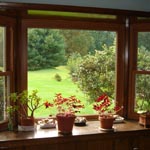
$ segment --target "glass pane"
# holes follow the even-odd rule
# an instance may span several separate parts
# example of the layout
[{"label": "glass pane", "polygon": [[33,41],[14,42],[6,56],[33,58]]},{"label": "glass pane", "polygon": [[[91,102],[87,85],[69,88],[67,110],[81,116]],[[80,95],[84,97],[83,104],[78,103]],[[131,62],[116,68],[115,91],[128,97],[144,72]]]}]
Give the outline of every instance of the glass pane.
[{"label": "glass pane", "polygon": [[[63,97],[68,97],[74,95],[79,99],[85,104],[86,108],[82,110],[80,114],[95,114],[95,111],[93,109],[93,103],[100,94],[107,93],[111,98],[115,98],[115,87],[116,59],[116,32],[107,31],[73,30],[45,29],[30,28],[28,31],[28,87],[29,91],[36,89],[39,91],[39,95],[43,98],[43,101],[47,100],[53,100],[56,93],[62,93]],[[35,114],[38,118],[39,116],[43,117],[47,116],[51,113],[54,114],[57,110],[51,110],[45,109],[41,107]]]},{"label": "glass pane", "polygon": [[136,94],[135,102],[136,106],[135,104],[135,109],[139,109],[137,110],[140,111],[138,110],[143,111],[147,110],[150,111],[150,89],[149,91],[150,87],[150,75],[144,75],[138,74],[140,75],[136,75],[136,91],[135,96]]},{"label": "glass pane", "polygon": [[0,77],[0,121],[6,120],[6,100],[8,89],[7,91],[8,87],[7,85],[8,85],[6,77]]},{"label": "glass pane", "polygon": [[138,57],[137,66],[138,70],[150,70],[150,32],[139,32],[138,35]]},{"label": "glass pane", "polygon": [[6,63],[5,63],[6,61],[5,58],[6,60],[5,55],[5,43],[6,45],[5,40],[5,27],[0,27],[0,71],[5,71],[6,69]]}]

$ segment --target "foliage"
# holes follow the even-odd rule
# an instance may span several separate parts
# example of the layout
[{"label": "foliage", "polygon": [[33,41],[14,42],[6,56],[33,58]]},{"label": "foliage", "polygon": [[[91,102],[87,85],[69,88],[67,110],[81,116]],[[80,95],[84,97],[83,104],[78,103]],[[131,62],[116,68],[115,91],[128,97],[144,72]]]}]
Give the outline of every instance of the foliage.
[{"label": "foliage", "polygon": [[22,117],[24,117],[28,116],[27,110],[28,108],[31,113],[30,116],[33,117],[34,117],[34,114],[35,110],[36,110],[44,104],[40,104],[41,99],[42,98],[38,96],[38,92],[37,90],[33,90],[29,95],[28,91],[24,90],[24,91],[18,94],[19,93],[11,93],[10,96],[10,102],[13,102],[13,106],[14,107],[10,106],[7,108],[8,112],[8,113],[12,113],[13,111],[17,110],[19,115]]},{"label": "foliage", "polygon": [[136,87],[136,108],[135,110],[139,113],[150,113],[150,95],[149,90],[150,84],[149,80],[150,82],[150,76],[148,75],[138,75],[136,79],[136,84],[137,82]]},{"label": "foliage", "polygon": [[149,42],[150,40],[150,32],[139,32],[138,35],[138,47],[142,47],[140,46],[145,47],[145,50],[146,48],[149,52],[150,46]]},{"label": "foliage", "polygon": [[77,76],[76,72],[78,67],[78,63],[79,65],[82,59],[82,56],[78,53],[72,53],[68,58],[67,64],[67,68],[68,68],[70,72],[69,72],[72,78],[72,81],[76,81],[77,80]]},{"label": "foliage", "polygon": [[89,33],[90,35],[88,36],[92,36],[94,40],[92,41],[94,41],[94,45],[93,48],[91,48],[90,52],[92,53],[94,52],[92,52],[94,48],[95,49],[99,50],[103,49],[103,46],[106,45],[108,46],[106,47],[109,47],[113,45],[115,40],[116,34],[115,32],[105,31],[89,31]]},{"label": "foliage", "polygon": [[90,33],[88,31],[82,30],[60,30],[61,33],[64,37],[64,41],[66,46],[65,50],[66,48],[66,53],[67,57],[71,55],[73,53],[78,53],[82,56],[87,54],[92,48],[93,51],[94,47],[94,40]]},{"label": "foliage", "polygon": [[57,72],[55,75],[55,80],[59,82],[63,79],[61,77]]},{"label": "foliage", "polygon": [[64,64],[66,60],[65,55],[64,43],[63,36],[62,37],[58,30],[40,29],[29,29],[28,36],[28,70],[37,70],[46,68],[50,68],[58,66]]},{"label": "foliage", "polygon": [[[150,78],[149,74],[139,74],[137,75],[136,76],[136,106],[135,111],[137,111],[139,113],[145,113],[150,112],[150,95],[149,91],[150,83]],[[144,47],[145,46],[140,46],[138,49],[138,60],[137,62],[138,70],[150,70],[150,54],[149,50]]]},{"label": "foliage", "polygon": [[46,108],[54,106],[57,108],[58,113],[60,113],[66,115],[70,114],[74,114],[81,111],[78,110],[85,107],[84,106],[79,99],[76,98],[76,96],[64,97],[63,97],[61,93],[57,93],[59,94],[56,94],[54,100],[53,98],[53,103],[49,103],[48,101],[45,102],[45,106]]},{"label": "foliage", "polygon": [[78,65],[77,72],[76,70],[76,75],[78,78],[76,83],[77,83],[80,90],[84,92],[88,97],[90,102],[94,102],[92,101],[101,94],[103,93],[107,93],[110,97],[113,97],[114,95],[115,81],[115,48],[113,47],[109,47],[108,49],[105,45],[103,51],[95,51],[95,53],[96,54],[92,55],[89,54],[84,57],[83,58]]},{"label": "foliage", "polygon": [[139,70],[150,70],[150,51],[143,46],[140,46],[138,49],[138,58],[137,65]]},{"label": "foliage", "polygon": [[122,109],[124,107],[116,106],[114,101],[111,99],[105,94],[102,95],[98,97],[93,105],[93,109],[99,113],[97,114],[100,114],[102,116],[112,116],[114,115]]}]

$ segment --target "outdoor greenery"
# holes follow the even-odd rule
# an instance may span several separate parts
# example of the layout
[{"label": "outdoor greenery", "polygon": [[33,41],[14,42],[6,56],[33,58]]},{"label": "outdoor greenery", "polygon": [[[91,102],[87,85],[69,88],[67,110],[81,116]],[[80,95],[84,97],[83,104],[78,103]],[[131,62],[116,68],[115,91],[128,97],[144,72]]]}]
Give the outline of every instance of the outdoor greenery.
[{"label": "outdoor greenery", "polygon": [[[92,110],[92,105],[88,105],[85,96],[81,90],[79,90],[76,84],[72,82],[72,80],[69,74],[69,71],[66,66],[60,66],[53,69],[48,69],[33,71],[28,71],[28,87],[29,91],[36,89],[39,91],[39,96],[42,97],[42,102],[40,103],[47,101],[47,100],[52,102],[54,97],[56,93],[62,93],[64,97],[67,97],[75,95],[77,98],[81,100],[86,107],[85,108],[81,110],[80,114],[92,114],[96,113]],[[38,111],[35,111],[35,116],[47,117],[48,115],[52,115],[56,114],[57,110],[53,108],[47,109],[46,110],[43,106],[39,108]],[[55,81],[55,77],[56,73],[60,75],[61,77],[61,82],[56,80]]]},{"label": "outdoor greenery", "polygon": [[[80,55],[78,61],[75,60],[79,57],[77,57],[75,58],[74,65],[75,67],[73,72],[71,69],[71,74],[73,79],[75,78],[77,79],[73,81],[78,85],[79,89],[88,97],[86,97],[87,101],[92,102],[94,102],[96,98],[100,95],[104,93],[107,93],[110,97],[114,98],[115,88],[115,48],[114,46],[108,47],[105,44],[102,51],[95,51],[95,53],[94,55],[88,54],[81,58]],[[67,60],[72,63],[73,61],[70,61],[70,59]],[[72,56],[71,59],[72,60]]]},{"label": "outdoor greenery", "polygon": [[[115,75],[116,67],[115,69],[116,57],[116,33],[108,31],[97,31],[81,30],[77,30],[39,29],[29,29],[28,34],[28,70],[30,70],[28,76],[29,77],[28,84],[29,90],[37,88],[41,92],[41,96],[51,99],[56,93],[62,93],[66,96],[75,95],[85,103],[85,110],[81,113],[91,114],[93,113],[91,104],[97,97],[103,93],[106,93],[109,97],[114,98],[115,96]],[[149,44],[146,40],[150,37],[149,33],[145,34],[141,32],[139,35],[138,44],[138,59],[137,64],[139,70],[149,70],[150,59],[149,57],[150,55]],[[146,94],[149,89],[149,85],[145,85],[145,79],[147,83],[150,80],[142,77],[143,79],[138,80],[136,87],[140,87],[136,89],[137,102],[138,100],[143,101],[143,95],[141,95],[141,87],[142,87]],[[150,95],[146,98],[150,101]],[[46,116],[49,112],[45,112],[44,110]],[[41,114],[42,110],[37,113]],[[52,112],[55,113],[55,110]]]},{"label": "outdoor greenery", "polygon": [[42,29],[32,28],[28,30],[28,70],[36,70],[50,68],[57,67],[57,66],[66,64],[67,62],[68,57],[72,55],[74,53],[78,53],[82,56],[84,56],[88,54],[88,53],[93,54],[94,54],[95,49],[100,50],[104,49],[103,48],[104,42],[108,47],[113,45],[116,36],[115,32],[105,31],[99,31],[79,30],[70,30],[46,29]]},{"label": "outdoor greenery", "polygon": [[29,30],[28,31],[28,70],[37,70],[42,69],[55,67],[60,65],[64,64],[66,57],[65,59],[65,54],[64,43],[62,35],[56,30],[38,29],[31,29]]}]

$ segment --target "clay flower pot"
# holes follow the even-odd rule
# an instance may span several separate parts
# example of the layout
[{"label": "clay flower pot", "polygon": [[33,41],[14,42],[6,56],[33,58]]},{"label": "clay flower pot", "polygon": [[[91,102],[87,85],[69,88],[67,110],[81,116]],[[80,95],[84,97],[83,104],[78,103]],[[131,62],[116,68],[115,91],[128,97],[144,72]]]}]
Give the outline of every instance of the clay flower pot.
[{"label": "clay flower pot", "polygon": [[21,126],[34,126],[35,122],[35,121],[34,117],[27,117],[25,118],[21,118],[21,123],[20,121]]},{"label": "clay flower pot", "polygon": [[105,129],[112,129],[114,120],[115,118],[112,116],[99,116],[100,126],[100,128]]},{"label": "clay flower pot", "polygon": [[72,133],[73,125],[74,125],[74,121],[76,116],[72,114],[60,114],[62,113],[56,115],[56,116],[58,128],[58,132],[62,134],[68,134]]}]

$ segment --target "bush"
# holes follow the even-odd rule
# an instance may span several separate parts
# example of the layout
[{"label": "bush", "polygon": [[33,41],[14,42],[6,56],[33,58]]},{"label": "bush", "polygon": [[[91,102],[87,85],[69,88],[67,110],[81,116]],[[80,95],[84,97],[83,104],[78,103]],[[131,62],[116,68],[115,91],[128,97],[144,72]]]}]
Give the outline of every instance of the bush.
[{"label": "bush", "polygon": [[77,70],[78,66],[80,63],[80,62],[82,59],[81,55],[78,53],[73,53],[69,56],[67,64],[67,68],[69,69],[71,77],[72,77],[72,81],[75,82],[77,81]]},{"label": "bush", "polygon": [[95,54],[93,55],[87,54],[89,55],[84,56],[83,58],[77,66],[77,73],[76,71],[77,78],[77,82],[76,82],[81,91],[82,91],[87,95],[88,99],[89,102],[93,102],[98,96],[104,93],[106,93],[108,96],[113,98],[114,96],[115,90],[114,92],[115,86],[115,49],[113,46],[108,48],[105,45],[103,51],[95,51]]},{"label": "bush", "polygon": [[60,82],[62,79],[60,75],[59,74],[55,74],[55,80]]}]

